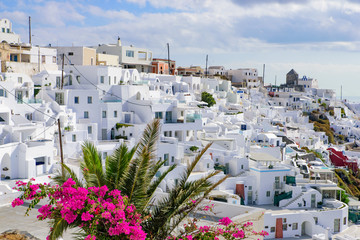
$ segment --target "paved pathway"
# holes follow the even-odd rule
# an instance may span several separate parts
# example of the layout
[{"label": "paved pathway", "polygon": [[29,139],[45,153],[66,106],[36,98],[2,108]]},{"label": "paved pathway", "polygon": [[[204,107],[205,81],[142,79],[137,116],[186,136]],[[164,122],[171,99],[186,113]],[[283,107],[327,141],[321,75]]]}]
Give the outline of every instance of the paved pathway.
[{"label": "paved pathway", "polygon": [[[24,215],[27,208],[26,206],[20,206],[13,208],[10,206],[6,206],[4,207],[0,207],[0,233],[10,229],[18,229],[21,231],[26,231],[33,235],[33,236],[37,237],[41,239],[45,239],[48,234],[49,230],[49,226],[47,221],[38,221],[36,217],[38,214],[37,209],[31,210],[28,217]],[[71,234],[67,232],[62,238],[68,240],[72,239]]]}]

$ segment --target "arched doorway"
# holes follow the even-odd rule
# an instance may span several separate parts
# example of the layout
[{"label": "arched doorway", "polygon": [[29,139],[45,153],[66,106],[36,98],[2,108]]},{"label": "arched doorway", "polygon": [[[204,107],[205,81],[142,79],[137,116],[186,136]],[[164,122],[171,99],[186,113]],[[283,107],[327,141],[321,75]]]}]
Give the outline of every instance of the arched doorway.
[{"label": "arched doorway", "polygon": [[141,100],[141,93],[139,91],[136,95],[136,100]]},{"label": "arched doorway", "polygon": [[11,160],[9,154],[6,153],[1,160],[1,167],[0,171],[1,175],[1,179],[10,179],[11,177]]},{"label": "arched doorway", "polygon": [[304,236],[312,236],[312,226],[310,222],[308,221],[304,221],[301,226],[301,235]]}]

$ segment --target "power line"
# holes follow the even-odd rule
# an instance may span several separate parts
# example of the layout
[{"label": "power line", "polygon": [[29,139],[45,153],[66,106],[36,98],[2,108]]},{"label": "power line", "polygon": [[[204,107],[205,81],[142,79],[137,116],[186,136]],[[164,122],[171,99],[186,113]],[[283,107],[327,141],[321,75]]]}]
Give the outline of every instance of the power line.
[{"label": "power line", "polygon": [[11,95],[15,97],[14,98],[18,101],[19,101],[30,107],[36,111],[40,112],[41,114],[45,115],[54,120],[56,120],[56,118],[52,117],[52,116],[45,113],[36,108],[25,102],[21,99],[19,98],[14,94],[8,90],[0,84],[1,89],[2,88]]},{"label": "power line", "polygon": [[[102,89],[88,79],[77,69],[75,65],[71,65],[83,78],[97,89],[102,91],[102,92],[111,95],[109,96],[113,96],[117,98],[122,101],[126,101],[132,104],[140,106],[150,106],[151,108],[151,105],[149,104],[141,104],[129,101],[130,100],[125,100],[122,98],[112,93],[110,93],[110,92],[103,89]],[[65,55],[66,58],[70,61],[68,57]]]},{"label": "power line", "polygon": [[34,136],[30,136],[30,138],[32,139],[25,142],[27,142],[31,141],[33,139],[35,139],[39,136],[43,134],[48,130],[54,126],[56,125],[56,120],[54,123],[49,126],[40,133]]}]

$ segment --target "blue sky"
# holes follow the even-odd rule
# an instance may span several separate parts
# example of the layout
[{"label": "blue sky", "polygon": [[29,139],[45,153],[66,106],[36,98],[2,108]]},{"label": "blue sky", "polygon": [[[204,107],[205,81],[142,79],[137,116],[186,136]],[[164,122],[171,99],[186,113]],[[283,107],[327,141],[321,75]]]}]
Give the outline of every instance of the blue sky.
[{"label": "blue sky", "polygon": [[171,51],[171,58],[177,61],[177,66],[201,65],[205,68],[205,58],[208,53],[210,65],[222,65],[229,69],[248,67],[256,67],[262,75],[262,64],[266,64],[265,82],[274,82],[277,75],[277,83],[285,82],[285,75],[292,67],[300,74],[319,79],[319,87],[336,89],[338,93],[342,84],[344,96],[360,96],[360,0],[185,0],[64,0],[60,1],[34,0],[0,0],[0,18],[9,18],[13,23],[13,30],[21,35],[23,41],[28,41],[27,24],[28,15],[32,17],[33,44],[47,45],[51,42],[52,46],[79,45],[91,46],[106,43],[114,43],[119,35],[124,44],[147,48],[153,51],[154,57],[166,57],[166,43],[170,43]]}]

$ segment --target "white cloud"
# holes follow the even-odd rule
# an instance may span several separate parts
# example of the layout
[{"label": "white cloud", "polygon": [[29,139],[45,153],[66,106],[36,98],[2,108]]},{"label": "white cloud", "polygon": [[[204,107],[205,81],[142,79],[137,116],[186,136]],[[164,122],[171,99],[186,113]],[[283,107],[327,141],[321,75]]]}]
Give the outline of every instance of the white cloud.
[{"label": "white cloud", "polygon": [[136,18],[137,17],[133,14],[127,11],[123,10],[118,11],[112,10],[104,10],[101,8],[97,6],[89,5],[91,6],[87,6],[87,11],[91,14],[95,16],[112,19],[115,21],[124,20],[124,19],[129,20]]},{"label": "white cloud", "polygon": [[42,5],[36,5],[34,8],[35,12],[34,16],[37,20],[43,24],[50,25],[57,27],[61,26],[65,26],[66,22],[83,22],[86,17],[82,15],[76,10],[76,6],[74,3],[66,2],[61,2],[49,1]]},{"label": "white cloud", "polygon": [[28,24],[27,20],[28,18],[27,14],[25,12],[19,11],[3,11],[5,12],[0,12],[1,19],[2,18],[6,18],[13,22],[16,22],[16,24],[23,25]]}]

